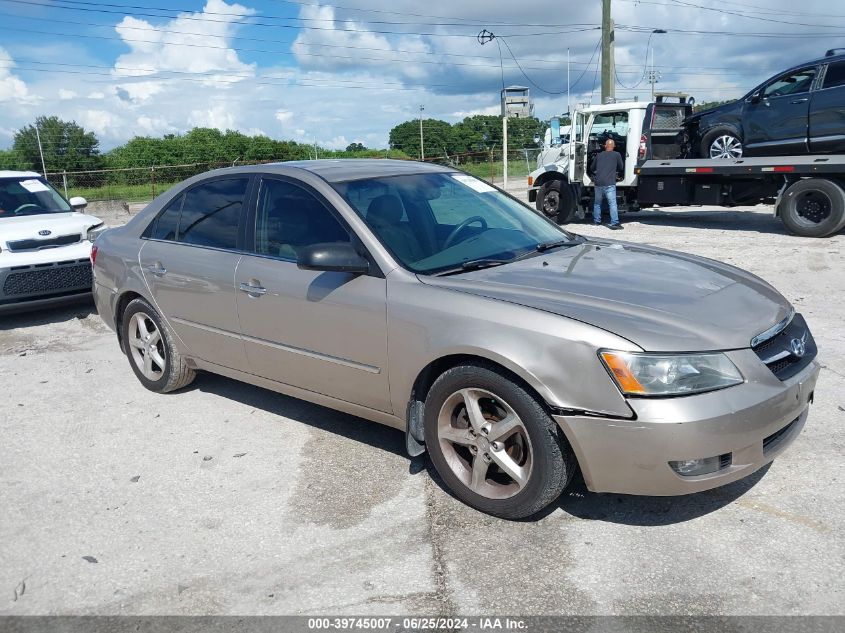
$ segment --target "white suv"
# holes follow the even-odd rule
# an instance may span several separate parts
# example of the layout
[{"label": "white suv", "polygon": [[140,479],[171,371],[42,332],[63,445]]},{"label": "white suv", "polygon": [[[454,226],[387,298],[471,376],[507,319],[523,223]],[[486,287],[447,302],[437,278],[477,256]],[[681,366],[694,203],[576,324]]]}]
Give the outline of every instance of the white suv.
[{"label": "white suv", "polygon": [[14,310],[29,309],[82,297],[91,293],[92,282],[90,258],[91,243],[105,229],[101,220],[81,212],[87,204],[85,198],[77,197],[67,201],[39,174],[32,172],[0,171],[0,313]]}]

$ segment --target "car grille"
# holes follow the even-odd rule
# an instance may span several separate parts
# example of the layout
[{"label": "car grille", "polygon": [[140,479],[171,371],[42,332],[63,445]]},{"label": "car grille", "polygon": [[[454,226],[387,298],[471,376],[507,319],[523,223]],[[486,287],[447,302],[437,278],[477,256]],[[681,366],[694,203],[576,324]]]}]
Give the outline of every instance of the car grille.
[{"label": "car grille", "polygon": [[789,433],[798,421],[799,417],[795,419],[787,425],[773,434],[767,437],[763,441],[763,448],[764,454],[776,448],[780,443]]},{"label": "car grille", "polygon": [[78,243],[82,241],[82,235],[78,233],[76,234],[65,235],[47,239],[28,239],[12,241],[7,243],[8,250],[12,252],[32,250],[37,250]]},{"label": "car grille", "polygon": [[54,264],[40,265],[22,268],[13,268],[6,278],[3,287],[3,293],[8,297],[38,294],[48,294],[90,288],[92,284],[92,273],[90,261],[82,259]]},{"label": "car grille", "polygon": [[[752,349],[766,366],[781,380],[786,380],[797,374],[810,364],[817,354],[817,347],[802,315],[796,313],[792,320],[782,331],[752,347]],[[803,354],[798,353],[803,345]],[[792,344],[797,340],[799,344]]]}]

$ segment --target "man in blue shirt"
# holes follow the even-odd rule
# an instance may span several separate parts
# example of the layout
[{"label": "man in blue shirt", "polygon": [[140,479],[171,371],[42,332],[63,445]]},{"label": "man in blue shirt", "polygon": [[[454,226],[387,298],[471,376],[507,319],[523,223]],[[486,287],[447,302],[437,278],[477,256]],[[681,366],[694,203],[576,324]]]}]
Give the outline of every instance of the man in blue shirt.
[{"label": "man in blue shirt", "polygon": [[595,197],[593,213],[594,225],[601,225],[601,207],[602,197],[607,199],[611,217],[611,221],[608,227],[612,230],[619,230],[623,228],[619,221],[616,197],[616,187],[617,175],[624,172],[624,164],[619,153],[614,150],[615,142],[609,138],[605,143],[605,151],[599,153],[594,157],[590,171],[593,177]]}]

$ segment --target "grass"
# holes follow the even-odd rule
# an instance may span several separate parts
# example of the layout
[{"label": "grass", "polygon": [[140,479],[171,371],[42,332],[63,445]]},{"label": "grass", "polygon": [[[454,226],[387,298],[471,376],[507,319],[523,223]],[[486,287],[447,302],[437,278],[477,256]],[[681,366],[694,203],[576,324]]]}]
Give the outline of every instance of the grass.
[{"label": "grass", "polygon": [[[468,163],[457,166],[461,169],[479,178],[490,181],[492,176],[492,180],[496,182],[501,182],[503,178],[503,164],[501,160],[490,163],[489,161],[478,163]],[[516,178],[525,178],[530,171],[524,159],[508,160],[508,176],[509,180]],[[532,171],[535,165],[530,165]]]},{"label": "grass", "polygon": [[134,185],[130,184],[112,184],[95,187],[68,187],[68,197],[79,196],[85,197],[89,201],[124,200],[131,202],[151,200],[177,183],[177,182],[156,182],[154,191],[150,183]]}]

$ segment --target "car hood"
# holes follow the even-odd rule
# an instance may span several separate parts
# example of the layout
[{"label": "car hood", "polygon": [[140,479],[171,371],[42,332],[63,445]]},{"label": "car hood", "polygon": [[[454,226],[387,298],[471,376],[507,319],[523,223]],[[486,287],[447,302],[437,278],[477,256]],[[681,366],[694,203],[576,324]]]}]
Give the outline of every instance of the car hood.
[{"label": "car hood", "polygon": [[[98,218],[85,214],[73,212],[57,213],[10,217],[0,216],[0,247],[6,248],[7,242],[25,239],[50,239],[65,235],[80,234],[83,240],[89,228],[102,223]],[[49,235],[39,235],[39,231],[50,231]]]},{"label": "car hood", "polygon": [[787,300],[768,284],[752,274],[722,263],[682,253],[612,241],[586,241],[520,261],[492,268],[446,277],[420,277],[424,283],[509,302],[556,314],[590,324],[622,336],[648,351],[702,351],[747,348],[752,338],[784,318],[792,308]]},{"label": "car hood", "polygon": [[696,121],[706,116],[716,113],[733,109],[737,104],[739,100],[735,100],[727,103],[704,110],[696,112],[686,117],[683,123],[686,124]]}]

